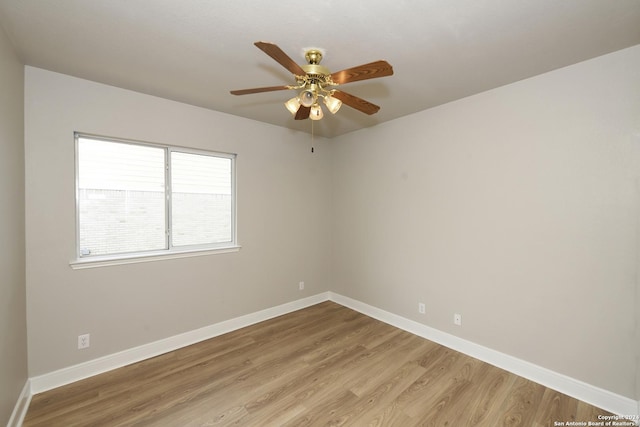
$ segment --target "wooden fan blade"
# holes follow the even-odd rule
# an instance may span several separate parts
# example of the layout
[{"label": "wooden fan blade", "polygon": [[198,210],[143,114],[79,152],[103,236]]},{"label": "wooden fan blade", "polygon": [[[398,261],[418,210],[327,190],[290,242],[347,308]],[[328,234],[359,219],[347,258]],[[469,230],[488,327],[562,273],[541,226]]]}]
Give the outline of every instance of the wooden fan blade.
[{"label": "wooden fan blade", "polygon": [[265,42],[255,42],[255,47],[256,46],[267,54],[288,70],[295,75],[303,76],[306,74],[304,70],[283,51],[276,45],[271,43]]},{"label": "wooden fan blade", "polygon": [[300,106],[295,116],[295,120],[304,120],[308,118],[310,114],[310,111],[311,107]]},{"label": "wooden fan blade", "polygon": [[365,64],[340,71],[331,74],[332,81],[338,84],[343,84],[351,82],[388,76],[393,75],[393,68],[389,63],[383,60]]},{"label": "wooden fan blade", "polygon": [[257,93],[275,91],[282,90],[286,90],[290,88],[287,86],[273,86],[271,87],[266,87],[247,89],[230,91],[231,94],[236,95],[243,95]]},{"label": "wooden fan blade", "polygon": [[380,107],[365,100],[356,96],[349,94],[345,92],[336,90],[332,96],[338,99],[347,105],[351,107],[369,115],[375,114],[380,108]]}]

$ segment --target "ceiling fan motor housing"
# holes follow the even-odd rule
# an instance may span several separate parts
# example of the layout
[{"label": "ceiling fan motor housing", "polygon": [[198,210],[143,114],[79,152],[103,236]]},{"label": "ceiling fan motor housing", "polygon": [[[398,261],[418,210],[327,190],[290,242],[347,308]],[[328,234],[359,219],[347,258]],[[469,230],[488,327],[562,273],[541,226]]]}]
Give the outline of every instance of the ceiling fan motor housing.
[{"label": "ceiling fan motor housing", "polygon": [[316,75],[329,75],[330,73],[329,69],[328,68],[321,65],[315,64],[304,64],[306,65],[301,65],[301,67],[307,74]]}]

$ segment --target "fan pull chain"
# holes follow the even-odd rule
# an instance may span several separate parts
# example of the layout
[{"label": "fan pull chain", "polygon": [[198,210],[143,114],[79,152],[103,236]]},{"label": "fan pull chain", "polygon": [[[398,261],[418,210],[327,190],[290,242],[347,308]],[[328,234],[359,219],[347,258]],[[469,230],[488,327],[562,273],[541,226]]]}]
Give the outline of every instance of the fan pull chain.
[{"label": "fan pull chain", "polygon": [[314,122],[313,120],[309,120],[311,121],[311,128],[312,126],[311,133],[311,153],[314,153]]}]

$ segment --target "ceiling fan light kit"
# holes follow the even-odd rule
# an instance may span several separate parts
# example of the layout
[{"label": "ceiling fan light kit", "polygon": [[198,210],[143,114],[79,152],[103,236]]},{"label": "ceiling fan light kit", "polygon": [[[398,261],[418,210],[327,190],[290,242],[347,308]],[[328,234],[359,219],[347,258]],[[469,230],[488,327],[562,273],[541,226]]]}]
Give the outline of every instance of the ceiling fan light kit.
[{"label": "ceiling fan light kit", "polygon": [[281,90],[301,90],[297,96],[286,101],[284,105],[297,121],[309,118],[313,120],[321,120],[324,114],[319,102],[321,98],[329,112],[334,114],[339,110],[343,103],[366,114],[374,114],[381,108],[365,100],[334,88],[340,84],[393,75],[393,67],[385,61],[381,60],[332,73],[325,67],[319,64],[323,56],[320,49],[311,49],[305,52],[305,58],[308,63],[301,66],[296,63],[275,44],[264,42],[256,42],[255,45],[292,73],[296,81],[295,85],[274,86],[230,91],[234,95],[241,95]]}]

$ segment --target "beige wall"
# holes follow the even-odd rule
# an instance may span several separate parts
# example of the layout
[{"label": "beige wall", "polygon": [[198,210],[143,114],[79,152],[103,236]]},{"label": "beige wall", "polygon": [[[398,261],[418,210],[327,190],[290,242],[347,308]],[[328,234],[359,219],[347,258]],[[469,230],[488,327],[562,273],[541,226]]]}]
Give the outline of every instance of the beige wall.
[{"label": "beige wall", "polygon": [[24,183],[24,155],[23,140],[24,118],[23,110],[24,102],[24,67],[16,56],[2,28],[0,28],[0,230],[0,426],[7,423],[27,378],[26,304],[25,300]]},{"label": "beige wall", "polygon": [[[26,67],[25,114],[27,258],[29,373],[34,376],[291,301],[328,290],[329,242],[327,233],[330,208],[329,156],[327,142],[317,138],[315,154],[310,153],[310,135],[269,125],[34,68]],[[164,261],[79,270],[68,267],[75,254],[74,131],[227,152],[237,153],[238,219],[239,252]],[[77,335],[91,333],[91,348],[77,351]],[[298,281],[305,281],[305,291],[298,291]]]},{"label": "beige wall", "polygon": [[[350,297],[613,392],[636,399],[637,344],[633,344],[637,323],[639,186],[640,116],[640,46],[618,52],[341,137],[332,148],[334,161],[333,290]],[[462,327],[453,326],[453,313],[462,313]],[[418,315],[418,302],[426,303],[426,315]]]}]

